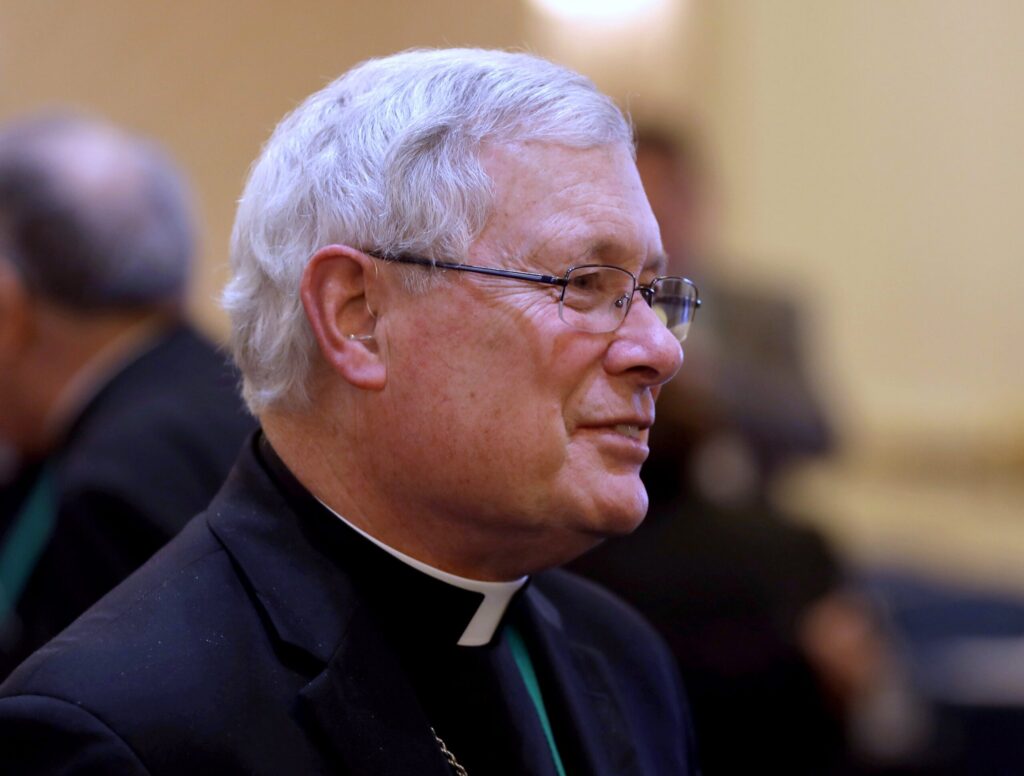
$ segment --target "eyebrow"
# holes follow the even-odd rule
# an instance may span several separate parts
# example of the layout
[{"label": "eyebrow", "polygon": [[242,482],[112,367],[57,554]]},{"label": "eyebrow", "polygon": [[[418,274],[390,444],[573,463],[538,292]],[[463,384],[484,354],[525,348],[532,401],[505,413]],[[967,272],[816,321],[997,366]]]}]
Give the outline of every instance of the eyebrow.
[{"label": "eyebrow", "polygon": [[[647,258],[640,270],[641,273],[653,272],[661,277],[668,269],[668,255],[663,251],[658,251]],[[597,261],[602,254],[617,246],[613,241],[603,239],[592,242],[581,254],[589,260]]]},{"label": "eyebrow", "polygon": [[658,276],[663,276],[668,267],[668,257],[666,253],[662,252],[658,252],[651,256],[644,265],[643,272],[653,272]]}]

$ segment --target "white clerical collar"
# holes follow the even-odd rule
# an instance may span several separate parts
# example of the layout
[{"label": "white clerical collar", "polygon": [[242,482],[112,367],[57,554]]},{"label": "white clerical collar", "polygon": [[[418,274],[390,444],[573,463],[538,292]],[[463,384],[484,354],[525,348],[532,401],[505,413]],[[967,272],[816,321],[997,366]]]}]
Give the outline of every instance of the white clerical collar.
[{"label": "white clerical collar", "polygon": [[463,577],[446,572],[409,556],[389,546],[353,524],[317,497],[320,503],[351,529],[394,557],[406,564],[425,574],[455,587],[482,594],[483,599],[458,641],[458,646],[483,646],[490,642],[508,606],[516,592],[526,583],[528,577],[506,582],[498,582],[475,580]]}]

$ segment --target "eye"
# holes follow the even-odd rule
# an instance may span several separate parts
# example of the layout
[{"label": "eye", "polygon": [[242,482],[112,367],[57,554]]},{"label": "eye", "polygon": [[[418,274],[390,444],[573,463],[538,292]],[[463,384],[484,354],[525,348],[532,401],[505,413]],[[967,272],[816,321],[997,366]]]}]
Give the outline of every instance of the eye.
[{"label": "eye", "polygon": [[590,271],[585,271],[577,270],[570,275],[569,284],[574,291],[589,292],[599,291],[604,284],[601,272],[596,270]]}]

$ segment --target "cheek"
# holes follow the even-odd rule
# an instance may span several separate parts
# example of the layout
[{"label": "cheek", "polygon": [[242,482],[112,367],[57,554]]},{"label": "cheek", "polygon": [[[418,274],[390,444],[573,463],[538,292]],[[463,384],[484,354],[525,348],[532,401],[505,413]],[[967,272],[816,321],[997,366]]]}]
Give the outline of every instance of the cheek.
[{"label": "cheek", "polygon": [[632,532],[642,521],[648,510],[648,496],[639,474],[639,468],[610,466],[592,446],[574,441],[569,447],[569,460],[561,472],[560,491],[566,499],[565,512],[575,515],[576,527],[581,531],[603,536],[623,535]]},{"label": "cheek", "polygon": [[532,305],[518,298],[476,300],[460,309],[469,309],[470,315],[438,317],[436,308],[431,317],[417,320],[401,332],[401,348],[390,353],[388,387],[396,418],[406,415],[408,458],[449,463],[445,477],[450,486],[495,493],[502,489],[528,501],[541,501],[571,464],[567,443],[566,422],[585,394],[585,382],[597,360],[592,342],[584,353],[574,332],[565,328],[548,300],[538,299]]},{"label": "cheek", "polygon": [[553,475],[564,466],[566,459],[566,436],[562,403],[537,373],[536,365],[527,354],[506,348],[492,351],[497,357],[490,363],[480,365],[479,379],[471,378],[457,396],[451,397],[450,407],[458,407],[455,420],[471,466],[500,472],[498,476],[510,486],[522,490],[545,487]]},{"label": "cheek", "polygon": [[[479,436],[487,435],[510,412],[516,412],[524,399],[521,387],[524,380],[521,366],[526,360],[509,340],[496,334],[493,328],[474,329],[459,325],[439,331],[425,329],[407,341],[401,350],[393,351],[389,356],[387,391],[393,394],[396,402],[420,404],[426,411],[423,423],[436,426],[441,433],[456,434],[463,438],[474,428]],[[520,401],[513,401],[519,391]]]},{"label": "cheek", "polygon": [[[544,354],[526,342],[486,332],[478,332],[464,341],[457,362],[425,354],[417,360],[416,369],[422,377],[423,399],[430,411],[420,420],[436,441],[436,453],[458,463],[464,471],[477,477],[485,486],[511,488],[523,493],[545,487],[566,462],[566,440],[563,398],[549,381]],[[465,485],[473,485],[472,479],[467,475]]]}]

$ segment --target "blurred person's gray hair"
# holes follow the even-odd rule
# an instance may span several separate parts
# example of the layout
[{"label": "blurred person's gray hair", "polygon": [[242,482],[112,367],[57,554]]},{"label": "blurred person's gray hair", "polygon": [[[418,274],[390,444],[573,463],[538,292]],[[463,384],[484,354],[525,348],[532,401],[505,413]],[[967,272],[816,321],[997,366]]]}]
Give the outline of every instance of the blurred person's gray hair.
[{"label": "blurred person's gray hair", "polygon": [[72,113],[45,113],[17,120],[0,129],[0,259],[8,261],[31,293],[67,308],[84,311],[180,305],[186,293],[195,246],[195,229],[188,188],[175,165],[155,143],[131,136],[106,123]]},{"label": "blurred person's gray hair", "polygon": [[[450,261],[463,261],[474,238],[481,232],[492,209],[492,187],[479,159],[481,145],[538,141],[583,148],[622,143],[632,150],[632,127],[617,106],[588,79],[568,69],[528,54],[472,49],[410,51],[362,63],[310,97],[278,125],[255,162],[240,201],[231,242],[232,277],[221,298],[231,319],[233,354],[244,376],[244,398],[254,414],[272,406],[302,407],[308,402],[306,384],[315,343],[301,305],[299,287],[307,262],[320,247],[340,243],[381,256],[412,254]],[[405,273],[406,282],[413,291],[429,282],[426,273]]]}]

